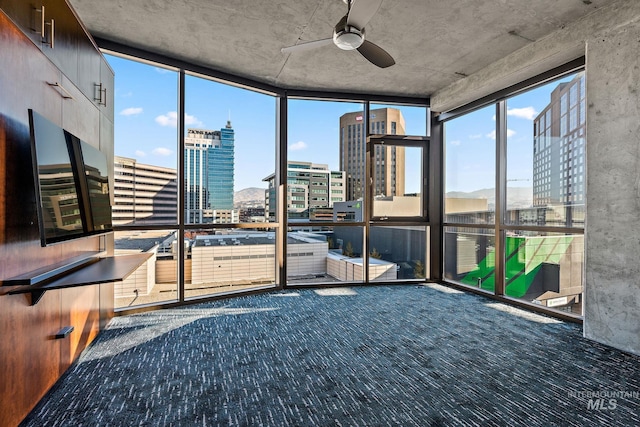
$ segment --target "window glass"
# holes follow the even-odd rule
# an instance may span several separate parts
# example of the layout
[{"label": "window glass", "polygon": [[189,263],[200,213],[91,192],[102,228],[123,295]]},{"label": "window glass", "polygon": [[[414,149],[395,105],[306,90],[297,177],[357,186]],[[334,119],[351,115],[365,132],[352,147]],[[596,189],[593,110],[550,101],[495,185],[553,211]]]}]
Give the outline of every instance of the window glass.
[{"label": "window glass", "polygon": [[105,56],[115,73],[114,118],[114,202],[112,208],[113,225],[175,225],[177,221],[177,150],[176,113],[178,72],[110,55]]},{"label": "window glass", "polygon": [[190,224],[225,224],[275,221],[275,216],[267,214],[275,202],[275,191],[269,178],[275,171],[275,98],[270,96],[220,83],[193,75],[186,75],[185,87],[185,223]]},{"label": "window glass", "polygon": [[166,230],[153,230],[115,231],[114,236],[115,246],[114,255],[128,255],[138,253],[147,253],[151,254],[148,260],[122,281],[114,283],[115,309],[123,309],[139,305],[152,304],[175,301],[178,299],[177,290],[177,270],[178,262],[176,230],[168,229]]},{"label": "window glass", "polygon": [[401,226],[391,225],[370,227],[369,280],[383,282],[398,280],[417,279],[429,278],[427,266],[427,243],[429,239],[429,228],[422,226]]},{"label": "window glass", "polygon": [[505,240],[505,295],[573,314],[582,315],[582,304],[584,260],[584,235],[577,234],[544,233],[538,232],[520,231],[508,233]]},{"label": "window glass", "polygon": [[363,226],[339,226],[334,227],[326,226],[309,226],[305,227],[291,227],[287,235],[287,284],[315,284],[319,283],[338,284],[342,282],[362,282],[364,278],[364,267],[362,254]]},{"label": "window glass", "polygon": [[177,263],[177,203],[178,199],[176,109],[178,93],[178,73],[173,70],[111,55],[104,55],[115,73],[114,110],[114,199],[112,207],[112,220],[115,227],[130,226],[167,226],[166,229],[119,231],[114,232],[114,256],[145,252],[152,254],[148,260],[123,281],[114,283],[115,309],[122,309],[145,304],[156,304],[178,300]]},{"label": "window glass", "polygon": [[444,243],[445,257],[444,274],[446,279],[492,292],[495,290],[495,271],[496,267],[495,250],[495,230],[481,228],[475,229],[460,227],[444,227]]},{"label": "window glass", "polygon": [[[577,184],[584,180],[584,148],[586,143],[584,122],[580,126],[581,132],[576,132],[578,124],[576,115],[578,110],[577,93],[585,73],[578,73],[508,99],[507,104],[507,208],[506,223],[510,225],[583,227],[585,214],[585,189]],[[531,130],[546,127],[546,143],[540,145],[540,138]],[[562,114],[564,102],[567,98],[572,100],[568,114]],[[549,123],[548,117],[557,118]]]},{"label": "window glass", "polygon": [[488,224],[495,222],[495,147],[496,141],[495,106],[492,105],[451,120],[445,123],[445,207],[445,221],[455,223],[465,223]]},{"label": "window glass", "polygon": [[275,232],[253,229],[224,229],[222,230],[190,230],[186,232],[184,241],[186,253],[185,268],[185,298],[194,298],[211,296],[236,292],[265,287],[273,287],[275,282]]},{"label": "window glass", "polygon": [[[299,100],[293,99],[288,101],[288,138],[287,157],[288,161],[287,176],[287,214],[290,224],[297,222],[329,222],[362,220],[364,193],[366,134],[363,124],[364,118],[363,105],[358,103]],[[275,214],[274,209],[269,208],[269,215]],[[273,178],[268,184],[271,188]]]}]

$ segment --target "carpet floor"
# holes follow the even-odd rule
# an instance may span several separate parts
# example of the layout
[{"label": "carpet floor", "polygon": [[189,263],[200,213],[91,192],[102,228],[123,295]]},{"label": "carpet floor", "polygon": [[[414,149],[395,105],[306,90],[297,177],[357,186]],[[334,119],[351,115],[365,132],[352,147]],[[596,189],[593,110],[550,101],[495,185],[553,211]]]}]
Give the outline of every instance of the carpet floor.
[{"label": "carpet floor", "polygon": [[275,292],[115,318],[22,423],[26,426],[486,426],[529,426],[640,425],[640,358],[582,338],[581,326],[525,311],[478,296],[435,285],[397,285]]}]

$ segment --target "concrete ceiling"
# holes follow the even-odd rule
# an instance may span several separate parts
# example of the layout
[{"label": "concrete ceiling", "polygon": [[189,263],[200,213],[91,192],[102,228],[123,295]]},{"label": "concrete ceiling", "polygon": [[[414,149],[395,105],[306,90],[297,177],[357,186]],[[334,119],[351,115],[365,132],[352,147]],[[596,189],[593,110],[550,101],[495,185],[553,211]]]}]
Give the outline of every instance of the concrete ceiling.
[{"label": "concrete ceiling", "polygon": [[69,0],[90,32],[96,37],[120,43],[283,88],[421,97],[427,97],[505,56],[551,33],[607,4],[608,0],[383,0],[379,10],[366,27],[366,38],[382,47],[395,58],[396,64],[383,70],[368,62],[356,51],[342,51],[332,44],[314,50],[284,54],[280,48],[303,42],[331,37],[334,26],[348,10],[342,0],[108,0]]}]

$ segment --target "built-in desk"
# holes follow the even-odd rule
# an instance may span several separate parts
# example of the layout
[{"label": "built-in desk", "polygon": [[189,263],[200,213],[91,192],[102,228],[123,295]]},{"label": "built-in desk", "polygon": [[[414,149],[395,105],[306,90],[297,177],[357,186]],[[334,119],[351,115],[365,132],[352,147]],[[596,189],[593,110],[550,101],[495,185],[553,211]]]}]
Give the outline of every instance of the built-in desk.
[{"label": "built-in desk", "polygon": [[[7,293],[10,294],[18,294],[27,293],[31,294],[31,306],[36,304],[47,290],[67,288],[111,282],[122,281],[151,257],[151,253],[136,254],[107,257],[92,257],[84,259],[84,265],[80,259],[67,264],[68,272],[60,271],[55,275],[41,280],[32,284],[28,284],[32,277],[40,277],[47,274],[41,270],[12,279],[6,280],[1,283],[5,286],[16,286]],[[55,267],[56,271],[65,267]]]}]

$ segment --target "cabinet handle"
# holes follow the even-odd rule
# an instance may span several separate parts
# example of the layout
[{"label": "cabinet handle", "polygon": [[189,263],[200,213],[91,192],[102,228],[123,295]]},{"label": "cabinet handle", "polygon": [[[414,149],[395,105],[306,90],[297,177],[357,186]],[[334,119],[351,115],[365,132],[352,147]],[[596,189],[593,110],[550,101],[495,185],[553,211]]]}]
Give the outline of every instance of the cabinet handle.
[{"label": "cabinet handle", "polygon": [[53,17],[50,22],[45,24],[45,25],[50,27],[50,34],[49,41],[43,39],[43,43],[49,45],[52,50],[54,48],[55,28],[55,23]]},{"label": "cabinet handle", "polygon": [[56,82],[46,82],[49,86],[53,87],[58,88],[61,96],[65,99],[74,99],[73,97],[60,83]]},{"label": "cabinet handle", "polygon": [[45,37],[45,7],[43,6],[42,5],[40,9],[35,8],[33,9],[35,13],[39,13],[41,15],[40,18],[40,31],[37,30],[39,29],[33,29],[34,32],[39,33],[40,37],[41,37],[41,41],[44,41]]},{"label": "cabinet handle", "polygon": [[98,101],[98,105],[106,106],[107,93],[107,89],[105,86],[104,88],[102,83],[96,83],[95,86],[97,96],[94,96],[94,101]]},{"label": "cabinet handle", "polygon": [[55,336],[56,339],[62,339],[68,337],[74,330],[74,326],[65,326],[56,333]]}]

